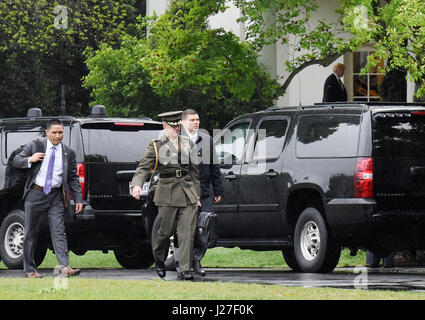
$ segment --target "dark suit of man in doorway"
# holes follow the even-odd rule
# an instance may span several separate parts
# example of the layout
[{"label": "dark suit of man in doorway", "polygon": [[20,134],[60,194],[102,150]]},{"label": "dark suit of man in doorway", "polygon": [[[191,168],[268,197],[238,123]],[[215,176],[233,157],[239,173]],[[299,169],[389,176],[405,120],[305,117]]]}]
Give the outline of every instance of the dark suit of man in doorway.
[{"label": "dark suit of man in doorway", "polygon": [[345,87],[341,80],[344,74],[345,70],[345,66],[341,63],[336,63],[333,68],[333,72],[326,80],[324,86],[323,102],[337,102],[341,101],[342,102],[347,101],[347,92]]},{"label": "dark suit of man in doorway", "polygon": [[64,127],[62,122],[58,118],[47,121],[46,130],[47,139],[41,140],[35,140],[28,144],[24,148],[13,160],[13,165],[17,168],[28,168],[28,173],[23,195],[25,211],[24,261],[24,268],[25,276],[29,278],[41,278],[42,276],[37,272],[34,257],[41,225],[45,217],[47,217],[53,246],[58,262],[61,267],[60,274],[66,276],[78,275],[80,270],[70,268],[67,243],[64,222],[65,209],[72,210],[69,201],[68,189],[70,190],[75,202],[75,213],[82,212],[82,201],[81,190],[77,173],[75,152],[63,143]]}]

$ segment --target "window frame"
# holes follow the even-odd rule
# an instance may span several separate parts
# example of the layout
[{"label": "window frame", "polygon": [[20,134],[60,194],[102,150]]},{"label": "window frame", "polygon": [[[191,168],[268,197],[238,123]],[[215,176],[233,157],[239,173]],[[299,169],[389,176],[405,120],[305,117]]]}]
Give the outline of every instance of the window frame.
[{"label": "window frame", "polygon": [[225,165],[223,166],[230,165],[228,164],[223,162],[223,158],[222,160],[218,155],[219,154],[217,151],[216,146],[221,143],[221,138],[222,138],[225,131],[226,130],[230,130],[234,127],[243,123],[247,123],[248,125],[247,130],[247,134],[245,138],[244,145],[241,156],[241,159],[236,162],[231,164],[232,165],[238,165],[246,163],[246,158],[249,140],[250,140],[250,130],[252,126],[253,120],[252,118],[244,118],[239,120],[238,120],[229,124],[223,129],[221,131],[214,139],[214,150],[217,156],[218,164],[221,166]]},{"label": "window frame", "polygon": [[[270,162],[274,162],[278,160],[282,154],[284,149],[287,142],[287,134],[290,126],[291,120],[291,116],[281,115],[270,115],[261,118],[257,124],[255,128],[255,133],[250,140],[249,145],[247,152],[248,160],[247,158],[247,163],[254,163],[263,162],[267,163]],[[268,121],[272,121],[275,120],[286,120],[287,124],[284,135],[282,147],[279,151],[277,157],[271,158],[258,159],[254,159],[254,155],[256,144],[258,140],[258,132],[263,122]]]}]

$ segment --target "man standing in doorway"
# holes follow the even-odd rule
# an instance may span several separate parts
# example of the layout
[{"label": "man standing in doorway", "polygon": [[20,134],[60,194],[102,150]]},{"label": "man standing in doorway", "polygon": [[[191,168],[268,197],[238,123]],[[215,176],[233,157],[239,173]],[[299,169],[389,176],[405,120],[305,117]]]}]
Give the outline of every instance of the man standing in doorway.
[{"label": "man standing in doorway", "polygon": [[59,265],[63,266],[59,273],[65,276],[74,276],[80,273],[80,269],[73,269],[69,267],[69,260],[67,242],[64,223],[65,208],[70,209],[68,187],[75,202],[75,213],[77,214],[83,210],[82,202],[81,189],[77,173],[76,158],[75,152],[63,143],[64,127],[62,121],[57,118],[47,121],[46,130],[47,140],[35,140],[28,144],[24,148],[13,160],[14,168],[29,168],[28,177],[25,185],[23,197],[24,201],[25,213],[24,260],[24,270],[26,278],[41,278],[42,276],[37,272],[34,257],[37,246],[38,237],[43,219],[47,216],[53,246]]},{"label": "man standing in doorway", "polygon": [[345,70],[345,66],[341,63],[336,63],[333,68],[333,72],[326,80],[324,86],[323,102],[342,102],[347,101],[347,92],[345,87],[341,79],[343,77]]}]

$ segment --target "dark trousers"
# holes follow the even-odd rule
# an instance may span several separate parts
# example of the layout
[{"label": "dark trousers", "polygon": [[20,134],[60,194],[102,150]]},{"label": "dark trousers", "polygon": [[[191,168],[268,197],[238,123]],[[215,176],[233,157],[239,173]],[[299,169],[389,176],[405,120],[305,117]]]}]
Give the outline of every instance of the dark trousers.
[{"label": "dark trousers", "polygon": [[[199,212],[213,212],[214,210],[214,197],[212,194],[211,196],[203,198],[200,199],[201,203],[201,207]],[[206,252],[207,248],[193,248],[193,260],[196,261],[201,261],[204,256]],[[176,248],[175,246],[174,257],[176,262],[179,262],[179,252],[178,243],[179,241],[178,238],[176,242],[175,240]],[[177,238],[175,235],[175,239]]]},{"label": "dark trousers", "polygon": [[43,222],[47,218],[53,246],[59,265],[68,266],[69,262],[67,240],[64,223],[64,216],[65,212],[64,207],[63,196],[61,190],[57,190],[52,192],[47,195],[41,190],[35,189],[31,189],[25,199],[24,208],[25,206],[25,224],[24,247],[24,272],[32,272],[36,270],[36,265],[34,260],[35,252],[37,246],[39,235]]},{"label": "dark trousers", "polygon": [[195,233],[196,221],[196,212],[197,208],[196,204],[188,204],[187,207],[182,208],[174,207],[170,207],[158,206],[158,215],[156,219],[161,219],[156,241],[153,248],[154,259],[164,262],[168,254],[170,237],[176,232],[178,236],[181,250],[180,269],[182,271],[190,270],[193,253],[193,245]]},{"label": "dark trousers", "polygon": [[[374,267],[378,267],[381,259],[375,255],[370,251],[367,250],[366,253],[366,264],[370,265]],[[383,263],[384,267],[393,267],[394,265],[394,252],[391,252],[389,255],[383,258]]]}]

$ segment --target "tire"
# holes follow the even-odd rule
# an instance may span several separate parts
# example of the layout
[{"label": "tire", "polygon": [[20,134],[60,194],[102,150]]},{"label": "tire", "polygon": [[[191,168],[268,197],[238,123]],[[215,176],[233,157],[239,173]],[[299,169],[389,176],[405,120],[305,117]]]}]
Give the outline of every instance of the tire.
[{"label": "tire", "polygon": [[341,250],[332,236],[328,231],[326,224],[320,212],[316,208],[309,207],[302,212],[296,224],[294,239],[294,252],[296,260],[302,272],[319,273],[327,273],[334,270],[340,258]]},{"label": "tire", "polygon": [[301,271],[301,269],[296,259],[294,249],[293,247],[290,247],[283,249],[282,252],[284,259],[286,263],[293,271],[297,272]]},{"label": "tire", "polygon": [[[176,271],[176,264],[174,256],[174,236],[170,237],[170,245],[169,250],[166,261],[164,263],[166,271]],[[153,246],[156,242],[156,236],[158,232],[159,228],[159,219],[155,219],[152,229],[151,238],[152,250],[153,252]]]},{"label": "tire", "polygon": [[154,261],[151,246],[150,244],[141,244],[136,248],[122,249],[118,249],[114,250],[114,254],[116,258],[120,265],[126,269],[146,269],[153,265]]},{"label": "tire", "polygon": [[[23,269],[23,250],[24,234],[25,216],[23,211],[19,210],[12,210],[3,221],[0,228],[0,255],[5,265],[10,269]],[[42,263],[47,252],[47,246],[45,243],[39,242],[36,250],[34,259],[37,267]]]}]

